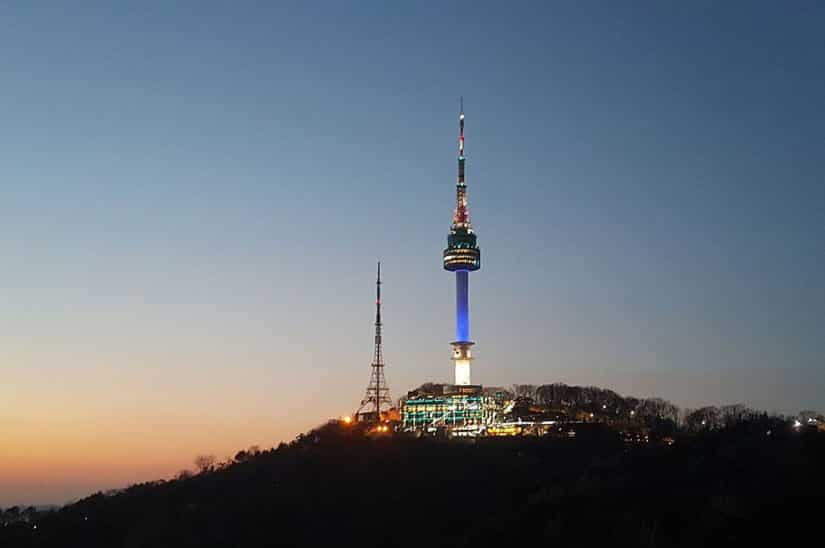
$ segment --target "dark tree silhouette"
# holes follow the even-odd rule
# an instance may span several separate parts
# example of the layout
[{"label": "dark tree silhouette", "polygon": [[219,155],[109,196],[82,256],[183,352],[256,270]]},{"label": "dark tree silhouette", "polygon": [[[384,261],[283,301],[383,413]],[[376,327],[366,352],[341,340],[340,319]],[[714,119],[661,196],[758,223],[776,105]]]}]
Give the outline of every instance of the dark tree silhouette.
[{"label": "dark tree silhouette", "polygon": [[214,455],[199,455],[194,459],[194,463],[199,473],[204,473],[211,472],[214,468],[218,458]]}]

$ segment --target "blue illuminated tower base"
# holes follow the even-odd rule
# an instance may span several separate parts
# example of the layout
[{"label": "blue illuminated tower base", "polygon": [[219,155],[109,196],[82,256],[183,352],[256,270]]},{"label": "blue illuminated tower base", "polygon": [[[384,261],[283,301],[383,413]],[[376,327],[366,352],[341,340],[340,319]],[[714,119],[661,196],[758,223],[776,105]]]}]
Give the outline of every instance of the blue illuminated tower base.
[{"label": "blue illuminated tower base", "polygon": [[453,348],[452,357],[455,373],[455,385],[465,386],[471,384],[471,363],[472,359],[471,348],[474,343],[469,340],[469,278],[467,270],[456,271],[456,340],[450,344]]}]

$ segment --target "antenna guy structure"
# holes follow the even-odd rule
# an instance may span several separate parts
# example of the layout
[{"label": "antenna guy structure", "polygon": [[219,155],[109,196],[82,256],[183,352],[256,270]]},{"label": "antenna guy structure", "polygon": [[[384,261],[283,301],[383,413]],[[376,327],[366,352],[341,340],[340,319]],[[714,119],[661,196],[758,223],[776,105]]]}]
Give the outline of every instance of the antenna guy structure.
[{"label": "antenna guy structure", "polygon": [[371,372],[370,381],[364,398],[355,414],[357,420],[363,422],[380,422],[382,418],[382,407],[388,409],[392,407],[389,389],[384,373],[384,365],[382,343],[381,294],[381,265],[378,261],[376,287],[376,301],[375,336],[373,360],[371,364]]}]

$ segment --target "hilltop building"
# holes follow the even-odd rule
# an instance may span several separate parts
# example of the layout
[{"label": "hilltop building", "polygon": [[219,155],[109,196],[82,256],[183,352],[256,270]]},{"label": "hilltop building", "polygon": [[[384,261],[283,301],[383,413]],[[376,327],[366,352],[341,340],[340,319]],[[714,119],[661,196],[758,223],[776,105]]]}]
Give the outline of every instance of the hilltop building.
[{"label": "hilltop building", "polygon": [[416,390],[409,392],[402,406],[402,428],[407,431],[435,432],[439,430],[448,430],[452,436],[475,436],[483,433],[488,425],[501,420],[501,413],[504,408],[505,402],[501,393],[494,395],[485,394],[481,386],[433,384],[428,390]]}]

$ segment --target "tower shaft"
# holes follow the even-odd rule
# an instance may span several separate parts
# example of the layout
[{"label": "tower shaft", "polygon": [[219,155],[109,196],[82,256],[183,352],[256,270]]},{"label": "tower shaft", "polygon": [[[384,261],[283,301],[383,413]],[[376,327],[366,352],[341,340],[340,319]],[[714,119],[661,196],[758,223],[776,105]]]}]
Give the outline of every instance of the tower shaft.
[{"label": "tower shaft", "polygon": [[470,326],[469,321],[469,271],[456,271],[456,341],[469,341]]}]

